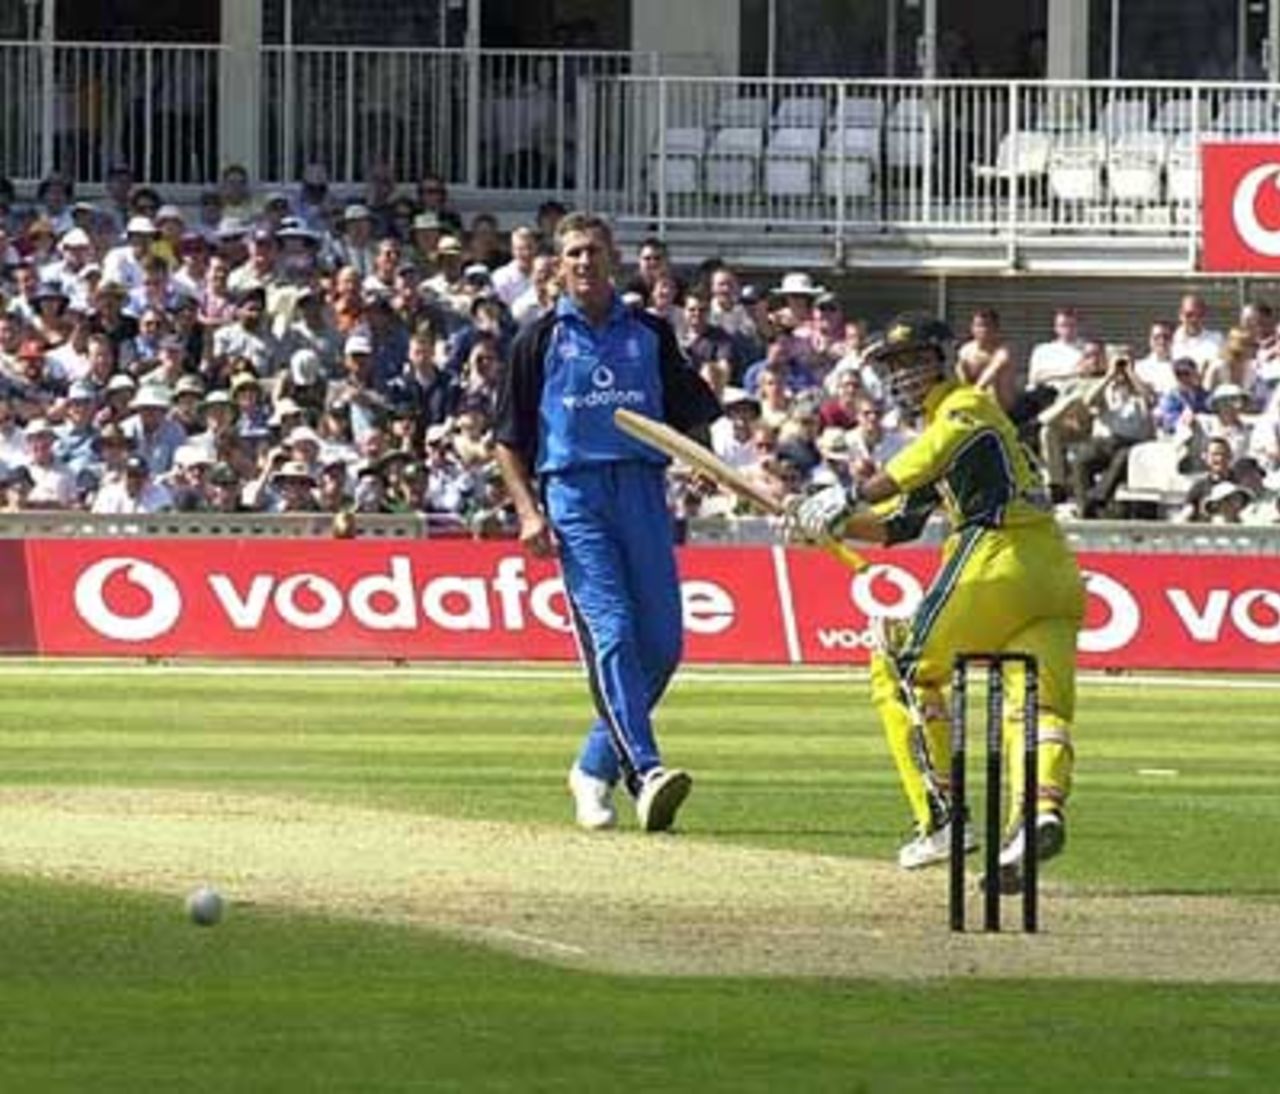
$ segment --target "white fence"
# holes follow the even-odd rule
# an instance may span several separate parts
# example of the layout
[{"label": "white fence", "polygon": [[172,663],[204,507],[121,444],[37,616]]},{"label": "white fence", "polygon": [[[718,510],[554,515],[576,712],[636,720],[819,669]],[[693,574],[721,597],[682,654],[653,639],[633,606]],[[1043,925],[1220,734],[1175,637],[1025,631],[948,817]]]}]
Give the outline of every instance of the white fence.
[{"label": "white fence", "polygon": [[623,77],[591,81],[582,89],[578,202],[619,219],[658,226],[806,227],[851,238],[893,232],[988,234],[1015,238],[1041,235],[1179,237],[1192,247],[1198,222],[1200,141],[1211,138],[1280,140],[1280,87],[1247,84],[1091,83],[867,80],[766,80]]},{"label": "white fence", "polygon": [[223,50],[220,46],[0,43],[0,174],[30,181],[57,169],[80,181],[101,182],[112,162],[127,161],[138,178],[160,185],[205,183],[215,179],[221,165],[219,131],[225,100],[257,116],[260,180],[282,182],[296,180],[307,163],[322,162],[337,183],[363,182],[371,163],[387,161],[403,179],[436,172],[455,184],[569,194],[575,187],[578,88],[587,79],[660,71],[658,55],[621,52],[367,49],[319,47],[263,47],[259,55],[259,94],[221,87]]}]

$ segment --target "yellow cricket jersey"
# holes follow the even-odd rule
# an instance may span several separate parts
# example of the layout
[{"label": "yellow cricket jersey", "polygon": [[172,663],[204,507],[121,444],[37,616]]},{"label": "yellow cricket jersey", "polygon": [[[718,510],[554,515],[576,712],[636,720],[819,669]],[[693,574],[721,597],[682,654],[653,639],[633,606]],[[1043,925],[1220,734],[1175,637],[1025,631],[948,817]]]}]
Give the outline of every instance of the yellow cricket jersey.
[{"label": "yellow cricket jersey", "polygon": [[1046,526],[1054,524],[1047,496],[1019,440],[1014,425],[989,392],[948,379],[930,389],[924,403],[925,431],[886,465],[885,472],[896,482],[902,492],[879,510],[892,543],[917,537],[931,511],[941,502],[955,532],[974,526],[993,528]]}]

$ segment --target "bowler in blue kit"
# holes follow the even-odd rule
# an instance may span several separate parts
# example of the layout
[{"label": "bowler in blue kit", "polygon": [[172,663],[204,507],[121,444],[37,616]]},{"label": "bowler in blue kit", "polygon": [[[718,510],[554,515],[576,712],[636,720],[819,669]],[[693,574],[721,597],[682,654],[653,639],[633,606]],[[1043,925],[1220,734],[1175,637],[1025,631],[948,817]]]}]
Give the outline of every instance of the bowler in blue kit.
[{"label": "bowler in blue kit", "polygon": [[722,413],[713,393],[684,359],[667,322],[622,305],[611,279],[613,239],[606,221],[586,214],[571,214],[560,223],[556,237],[564,293],[552,310],[520,334],[499,385],[496,433],[498,462],[519,516],[521,542],[542,558],[558,554],[577,639],[598,715],[568,776],[579,825],[605,829],[617,823],[612,793],[620,780],[635,801],[640,826],[649,832],[669,829],[692,785],[688,773],[663,766],[650,716],[679,662],[682,640],[681,599],[673,546],[673,527],[666,501],[665,456],[617,430],[612,414],[619,406],[665,421],[686,432],[697,433]]}]

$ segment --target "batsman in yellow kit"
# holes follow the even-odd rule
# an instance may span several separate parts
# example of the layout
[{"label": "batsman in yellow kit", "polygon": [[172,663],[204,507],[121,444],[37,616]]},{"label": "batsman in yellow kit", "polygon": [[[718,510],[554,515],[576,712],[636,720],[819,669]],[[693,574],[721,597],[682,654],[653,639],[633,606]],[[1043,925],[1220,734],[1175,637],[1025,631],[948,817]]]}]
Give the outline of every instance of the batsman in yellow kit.
[{"label": "batsman in yellow kit", "polygon": [[[950,333],[942,322],[926,315],[904,315],[893,323],[885,339],[867,352],[869,361],[880,370],[887,392],[905,416],[921,416],[923,431],[878,473],[860,485],[829,487],[803,500],[790,514],[791,529],[808,540],[834,535],[889,544],[917,538],[930,514],[941,505],[950,523],[939,570],[912,619],[896,626],[874,621],[878,647],[871,664],[871,690],[914,820],[916,835],[899,850],[898,865],[909,870],[948,860],[950,844],[948,785],[950,750],[946,697],[953,660],[958,652],[1020,652],[1037,658],[1040,682],[1036,841],[1042,862],[1061,852],[1065,844],[1064,808],[1070,791],[1073,763],[1071,732],[1076,700],[1076,642],[1084,611],[1084,590],[1078,568],[1013,424],[991,393],[957,381],[946,367]],[[1003,729],[1011,793],[1000,860],[1001,889],[1015,892],[1021,880],[1024,835],[1021,823],[1023,684],[1021,668],[1005,669],[1008,702]],[[967,851],[977,847],[966,829]]]}]

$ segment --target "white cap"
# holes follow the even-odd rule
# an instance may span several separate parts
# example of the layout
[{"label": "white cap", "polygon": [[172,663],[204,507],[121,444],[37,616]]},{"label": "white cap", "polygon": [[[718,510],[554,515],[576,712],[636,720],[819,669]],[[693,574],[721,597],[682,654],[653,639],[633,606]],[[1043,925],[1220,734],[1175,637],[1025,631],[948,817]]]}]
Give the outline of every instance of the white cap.
[{"label": "white cap", "polygon": [[292,429],[286,439],[286,443],[291,446],[301,443],[310,443],[318,446],[322,446],[322,439],[313,429],[305,425],[301,425]]},{"label": "white cap", "polygon": [[198,466],[210,466],[215,462],[210,453],[204,446],[196,444],[183,444],[177,448],[174,454],[173,461],[178,466],[186,468]]},{"label": "white cap", "polygon": [[827,291],[824,287],[815,284],[809,274],[804,272],[792,272],[784,275],[780,285],[775,288],[774,292],[779,295],[819,296]]},{"label": "white cap", "polygon": [[88,234],[84,229],[77,227],[73,227],[64,234],[59,245],[64,248],[85,247],[92,247],[92,241]]},{"label": "white cap", "polygon": [[128,220],[126,228],[126,234],[138,234],[157,235],[158,231],[153,221],[149,217],[143,216],[133,216]]},{"label": "white cap", "polygon": [[158,409],[169,410],[172,404],[172,399],[168,388],[161,385],[148,384],[141,387],[132,400],[130,406],[135,409]]},{"label": "white cap", "polygon": [[46,418],[38,417],[30,421],[25,427],[24,432],[24,437],[34,437],[44,435],[55,435],[56,431]]}]

